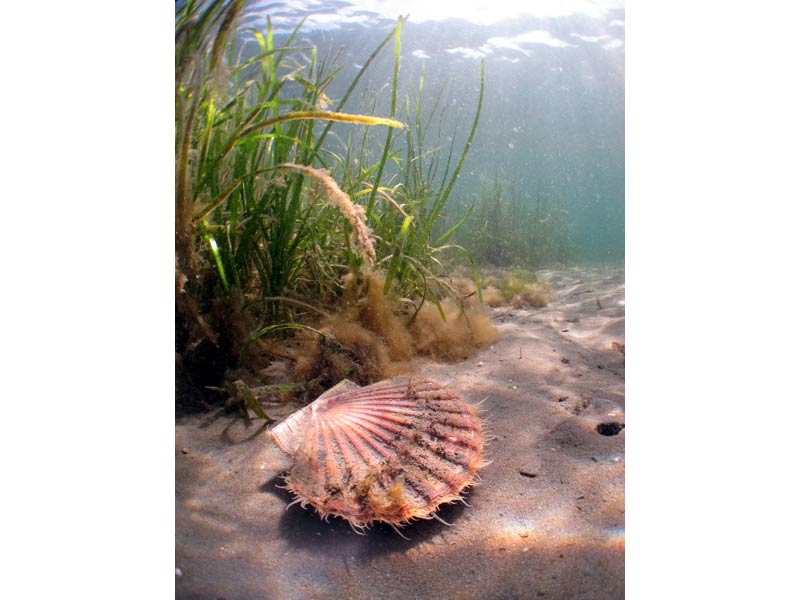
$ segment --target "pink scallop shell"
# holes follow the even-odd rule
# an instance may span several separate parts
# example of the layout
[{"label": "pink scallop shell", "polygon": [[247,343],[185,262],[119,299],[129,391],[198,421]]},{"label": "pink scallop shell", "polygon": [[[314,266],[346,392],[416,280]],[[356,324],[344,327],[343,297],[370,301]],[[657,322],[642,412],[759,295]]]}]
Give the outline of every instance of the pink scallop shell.
[{"label": "pink scallop shell", "polygon": [[311,504],[323,518],[333,515],[345,518],[355,527],[364,527],[377,520],[395,525],[417,518],[431,518],[441,504],[461,499],[461,492],[473,482],[477,471],[483,464],[484,439],[481,422],[474,407],[468,404],[454,391],[429,380],[404,381],[386,381],[359,388],[350,382],[343,382],[272,429],[270,436],[284,452],[294,458],[294,465],[286,477],[286,486],[303,506]]}]

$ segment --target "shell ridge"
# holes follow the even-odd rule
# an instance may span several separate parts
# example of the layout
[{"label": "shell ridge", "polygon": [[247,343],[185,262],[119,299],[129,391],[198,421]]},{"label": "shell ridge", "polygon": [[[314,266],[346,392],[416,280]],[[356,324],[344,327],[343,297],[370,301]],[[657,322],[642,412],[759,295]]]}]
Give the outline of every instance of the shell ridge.
[{"label": "shell ridge", "polygon": [[381,459],[385,459],[390,457],[391,453],[381,446],[361,429],[353,424],[349,424],[352,431],[362,439],[376,451],[378,455],[380,455]]},{"label": "shell ridge", "polygon": [[398,423],[406,423],[411,420],[406,417],[417,417],[419,411],[411,411],[402,409],[389,411],[375,409],[371,407],[362,406],[348,411],[348,414],[352,414],[375,417],[382,420],[389,420]]},{"label": "shell ridge", "polygon": [[[350,415],[346,420],[353,425],[369,432],[380,438],[382,441],[387,442],[393,437],[385,431],[366,422],[362,418]],[[343,422],[346,419],[342,419]]]},{"label": "shell ridge", "polygon": [[310,447],[310,451],[308,454],[308,458],[311,463],[311,469],[314,471],[318,471],[319,456],[319,429],[318,424],[319,420],[315,411],[312,411],[305,437],[307,447]]},{"label": "shell ridge", "polygon": [[[476,420],[470,419],[462,422],[444,421],[433,422],[430,426],[448,427],[457,431],[457,432],[470,431],[474,431],[476,426]],[[441,437],[445,437],[440,434],[437,434]],[[444,435],[450,435],[449,433]]]},{"label": "shell ridge", "polygon": [[[428,455],[429,461],[422,460],[414,456],[410,457],[414,462],[415,465],[433,475],[437,480],[445,483],[452,489],[459,489],[466,485],[473,476],[480,459],[479,452],[469,458],[468,462],[452,460],[436,451],[433,451]],[[459,467],[457,472],[453,470],[452,465]]]},{"label": "shell ridge", "polygon": [[[391,423],[387,423],[385,418],[368,415],[362,415],[357,419],[349,419],[354,426],[363,428],[375,434],[388,444],[397,449],[404,443],[408,443],[415,440],[414,436],[416,423],[400,419],[395,420]],[[374,427],[378,427],[377,431]]]},{"label": "shell ridge", "polygon": [[[427,499],[429,504],[437,503],[439,498],[446,494],[447,490],[443,488],[441,480],[425,465],[413,460],[414,466],[406,465],[408,471],[423,487],[424,491],[424,495]],[[413,472],[415,466],[417,473]]]},{"label": "shell ridge", "polygon": [[378,436],[384,441],[388,442],[395,438],[398,433],[401,433],[405,430],[395,424],[387,423],[383,419],[369,415],[348,415],[347,421],[355,425],[363,428]]},{"label": "shell ridge", "polygon": [[446,484],[447,488],[451,489],[459,484],[463,478],[463,477],[456,473],[452,473],[448,468],[447,465],[438,464],[431,459],[430,462],[422,461],[415,461],[416,465],[433,475],[437,481]]},{"label": "shell ridge", "polygon": [[388,412],[393,413],[397,412],[401,414],[414,415],[418,414],[421,407],[414,405],[409,405],[390,403],[383,403],[361,402],[362,403],[341,405],[329,410],[326,414],[350,414],[365,411],[376,411],[380,414],[384,414]]},{"label": "shell ridge", "polygon": [[361,387],[356,389],[343,392],[334,396],[329,397],[328,399],[337,403],[352,401],[356,401],[361,398],[368,397],[373,397],[381,393],[387,393],[397,387],[397,384],[385,385],[382,383]]},{"label": "shell ridge", "polygon": [[338,407],[356,405],[364,403],[373,404],[403,404],[409,407],[413,407],[417,405],[416,400],[408,398],[406,395],[402,395],[395,393],[389,393],[382,395],[378,395],[374,394],[366,395],[356,398],[349,398],[336,403]]},{"label": "shell ridge", "polygon": [[[365,450],[364,446],[360,438],[354,435],[350,427],[344,423],[340,423],[340,427],[336,428],[337,434],[343,436],[345,441],[342,445],[344,448],[348,446],[371,466],[369,459],[372,455],[372,453]],[[352,461],[355,465],[355,460]]]},{"label": "shell ridge", "polygon": [[326,463],[326,468],[324,472],[325,483],[326,487],[330,481],[335,481],[336,477],[340,472],[339,466],[336,460],[336,454],[331,437],[331,426],[323,419],[319,419],[320,431],[323,441]]},{"label": "shell ridge", "polygon": [[344,461],[346,465],[354,465],[356,461],[352,453],[350,444],[342,438],[343,433],[337,428],[333,427],[329,424],[326,424],[330,429],[334,437],[336,438],[338,446],[342,451]]},{"label": "shell ridge", "polygon": [[347,422],[341,422],[340,424],[345,434],[352,443],[353,437],[357,438],[357,442],[353,442],[354,447],[359,454],[363,458],[372,466],[375,464],[368,458],[378,458],[374,453],[361,449],[365,449],[365,445],[361,441],[365,442],[378,452],[383,457],[380,449],[375,446],[375,442],[372,440],[356,427]]},{"label": "shell ridge", "polygon": [[[468,468],[472,461],[471,459],[467,464],[457,456],[450,456],[443,450],[436,447],[436,443],[432,439],[423,437],[421,440],[429,450],[439,458],[453,465],[464,469]],[[470,453],[477,456],[478,452],[474,452]],[[466,459],[466,452],[464,457]]]},{"label": "shell ridge", "polygon": [[417,503],[420,507],[428,505],[433,501],[425,486],[424,482],[417,477],[407,472],[405,474],[405,480],[406,486],[423,502]]},{"label": "shell ridge", "polygon": [[447,402],[447,403],[435,401],[428,401],[426,404],[426,408],[451,415],[452,414],[463,415],[464,411],[463,407],[456,405],[451,401]]},{"label": "shell ridge", "polygon": [[337,410],[355,410],[370,406],[379,407],[392,408],[396,407],[400,409],[410,410],[419,408],[417,402],[413,401],[401,401],[397,400],[393,401],[389,400],[379,400],[377,401],[373,398],[369,399],[364,399],[358,402],[348,403],[336,407]]}]

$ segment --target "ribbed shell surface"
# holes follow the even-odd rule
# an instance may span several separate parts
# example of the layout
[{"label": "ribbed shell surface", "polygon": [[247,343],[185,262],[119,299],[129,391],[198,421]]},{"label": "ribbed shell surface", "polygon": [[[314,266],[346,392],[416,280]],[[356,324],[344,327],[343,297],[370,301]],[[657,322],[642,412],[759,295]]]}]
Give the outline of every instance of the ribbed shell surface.
[{"label": "ribbed shell surface", "polygon": [[282,450],[294,458],[294,465],[286,478],[287,486],[303,505],[310,504],[324,517],[334,515],[348,519],[354,526],[363,526],[375,521],[397,524],[413,518],[427,518],[443,503],[459,499],[461,493],[472,481],[482,462],[484,440],[480,421],[474,408],[463,400],[457,393],[430,380],[398,383],[389,381],[331,395],[326,394],[288,418],[272,430],[271,435]]}]

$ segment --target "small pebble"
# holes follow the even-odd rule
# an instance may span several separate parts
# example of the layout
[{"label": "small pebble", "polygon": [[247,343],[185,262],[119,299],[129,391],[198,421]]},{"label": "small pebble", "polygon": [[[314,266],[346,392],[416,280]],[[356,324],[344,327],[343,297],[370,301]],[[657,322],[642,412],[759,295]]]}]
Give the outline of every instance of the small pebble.
[{"label": "small pebble", "polygon": [[176,568],[175,571],[176,576],[179,577],[183,576],[183,572],[181,568]]}]

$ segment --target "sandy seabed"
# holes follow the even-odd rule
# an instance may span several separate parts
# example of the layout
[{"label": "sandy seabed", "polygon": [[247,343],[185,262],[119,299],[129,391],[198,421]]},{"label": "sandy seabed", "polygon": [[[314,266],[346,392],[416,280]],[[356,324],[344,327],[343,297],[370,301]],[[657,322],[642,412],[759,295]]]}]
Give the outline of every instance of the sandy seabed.
[{"label": "sandy seabed", "polygon": [[491,464],[480,471],[481,483],[467,492],[468,507],[460,503],[442,507],[438,514],[451,525],[434,520],[416,521],[402,530],[408,541],[386,526],[374,525],[366,535],[357,535],[343,519],[321,520],[312,510],[288,505],[292,497],[278,486],[289,462],[269,440],[263,425],[227,416],[202,415],[181,418],[176,425],[176,598],[200,598],[300,600],[313,599],[450,599],[501,600],[537,598],[604,599],[624,598],[624,270],[620,267],[587,267],[556,271],[538,271],[538,278],[551,283],[555,298],[547,308],[524,310],[505,308],[492,310],[500,335],[496,342],[460,364],[418,362],[415,373],[456,389],[468,402],[479,403],[493,439],[487,450]]}]

